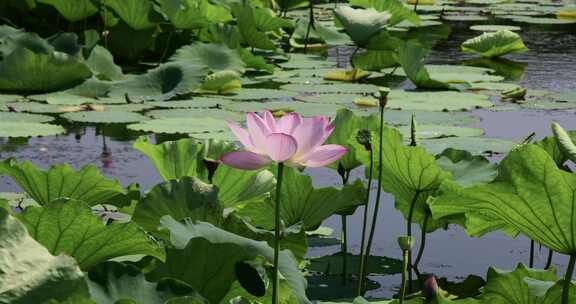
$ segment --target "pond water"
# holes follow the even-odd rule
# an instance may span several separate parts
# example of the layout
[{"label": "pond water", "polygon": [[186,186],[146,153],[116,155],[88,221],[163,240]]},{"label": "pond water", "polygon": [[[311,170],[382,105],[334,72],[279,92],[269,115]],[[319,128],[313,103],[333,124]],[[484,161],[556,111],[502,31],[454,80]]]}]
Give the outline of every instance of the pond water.
[{"label": "pond water", "polygon": [[[121,126],[102,128],[87,126],[75,128],[66,135],[42,138],[32,138],[25,142],[0,139],[0,158],[14,157],[29,160],[43,167],[56,163],[67,162],[76,167],[94,163],[105,175],[118,178],[124,186],[137,181],[144,190],[162,181],[149,161],[130,146],[138,134],[129,133]],[[527,262],[529,241],[522,237],[512,239],[500,233],[492,233],[480,239],[469,238],[459,227],[452,227],[446,231],[439,231],[429,235],[428,244],[420,269],[453,280],[459,280],[470,274],[484,276],[489,266],[510,269],[520,262]],[[508,57],[513,61],[527,64],[521,85],[535,89],[545,89],[559,91],[576,89],[576,31],[553,32],[549,31],[527,31],[523,36],[530,51],[524,54]],[[554,111],[534,110],[506,111],[479,110],[472,112],[483,120],[475,126],[484,129],[488,137],[518,140],[535,131],[538,138],[549,135],[549,125],[552,120],[559,121],[566,129],[576,129],[575,110]],[[400,257],[400,251],[396,244],[396,236],[405,233],[405,223],[400,213],[394,209],[392,196],[384,195],[373,254]],[[472,58],[458,51],[460,43],[478,33],[456,29],[451,38],[436,47],[429,59],[429,63],[456,64]],[[371,278],[381,284],[380,288],[369,292],[368,296],[380,297],[392,295],[400,282],[399,275]],[[349,251],[359,253],[361,217],[360,209],[349,218]],[[340,179],[333,170],[309,170],[318,186],[339,185]],[[339,246],[310,248],[310,257],[338,252]],[[19,190],[8,178],[0,178],[0,191],[14,191]],[[333,229],[336,237],[340,228],[340,217],[332,217],[324,223]],[[547,254],[547,250],[537,251],[536,265],[544,265]],[[563,257],[555,256],[554,263],[562,272],[567,260]],[[341,49],[338,53],[345,56],[351,50]],[[364,171],[358,170],[353,174],[359,178]]]}]

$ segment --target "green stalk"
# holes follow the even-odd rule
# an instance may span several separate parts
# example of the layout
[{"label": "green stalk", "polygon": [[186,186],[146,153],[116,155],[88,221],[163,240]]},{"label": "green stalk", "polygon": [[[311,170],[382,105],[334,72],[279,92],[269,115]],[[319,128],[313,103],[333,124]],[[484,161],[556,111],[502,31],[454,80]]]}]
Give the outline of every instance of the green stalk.
[{"label": "green stalk", "polygon": [[274,252],[274,264],[273,281],[272,304],[279,304],[279,268],[278,270],[279,260],[280,245],[281,233],[280,202],[282,179],[283,175],[284,163],[278,163],[276,190],[275,218],[275,229]]},{"label": "green stalk", "polygon": [[549,249],[549,251],[546,264],[545,266],[545,270],[547,270],[551,267],[553,255],[553,250],[551,249]]},{"label": "green stalk", "polygon": [[569,263],[566,272],[563,284],[564,284],[562,294],[562,304],[569,304],[569,296],[571,281],[574,270],[574,269],[576,262],[576,254],[572,254],[570,257]]},{"label": "green stalk", "polygon": [[400,300],[400,304],[403,304],[406,293],[406,277],[408,270],[408,260],[409,254],[410,256],[409,250],[403,250],[403,261],[402,276],[401,289]]},{"label": "green stalk", "polygon": [[430,217],[430,213],[427,212],[425,216],[424,222],[422,227],[421,228],[421,235],[420,244],[417,256],[413,267],[417,274],[419,273],[419,269],[418,266],[421,260],[426,244],[426,239],[427,235],[426,231],[428,223]]},{"label": "green stalk", "polygon": [[347,216],[343,215],[341,215],[342,228],[341,237],[342,238],[341,243],[342,265],[342,269],[341,273],[342,277],[342,285],[346,285],[347,271],[347,254],[348,256],[347,247],[348,242],[347,239]]},{"label": "green stalk", "polygon": [[[407,221],[407,235],[408,237],[412,237],[412,223],[414,208],[419,196],[420,192],[416,191],[414,196],[410,204],[409,213]],[[409,275],[408,284],[408,289],[410,293],[412,290],[412,265],[411,254],[408,258],[410,271],[409,270],[408,277]]]},{"label": "green stalk", "polygon": [[[367,261],[370,256],[373,241],[376,227],[380,204],[380,200],[382,191],[382,165],[383,155],[382,151],[383,147],[384,114],[384,110],[387,102],[388,89],[384,89],[379,93],[381,93],[379,105],[380,109],[379,141],[378,156],[378,162],[379,166],[378,171],[378,187],[376,196],[375,207],[373,215],[371,227],[367,244],[366,249],[366,253],[364,259],[364,263],[367,264]],[[363,293],[365,289],[366,273],[364,272],[362,277],[360,277],[362,288]]]},{"label": "green stalk", "polygon": [[306,33],[305,38],[304,51],[307,52],[308,45],[308,41],[310,33],[312,28],[315,28],[314,12],[313,0],[310,0],[309,3],[309,14],[310,14],[309,18],[309,22]]},{"label": "green stalk", "polygon": [[534,240],[531,240],[530,243],[530,250],[529,263],[529,267],[532,268],[534,267],[534,256],[535,244]]},{"label": "green stalk", "polygon": [[357,295],[362,297],[363,293],[363,279],[365,275],[365,244],[367,225],[367,220],[369,204],[370,192],[372,184],[373,174],[373,160],[374,156],[373,149],[369,150],[370,159],[368,179],[368,188],[365,203],[363,215],[363,223],[361,241],[361,250],[360,255],[361,259],[360,262],[360,266],[358,278],[358,282]]}]

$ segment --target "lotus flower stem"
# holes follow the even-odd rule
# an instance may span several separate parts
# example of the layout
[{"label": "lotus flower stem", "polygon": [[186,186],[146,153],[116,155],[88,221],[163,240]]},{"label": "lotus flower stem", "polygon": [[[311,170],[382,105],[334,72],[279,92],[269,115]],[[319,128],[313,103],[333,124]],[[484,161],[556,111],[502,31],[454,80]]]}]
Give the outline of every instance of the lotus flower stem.
[{"label": "lotus flower stem", "polygon": [[363,288],[365,272],[365,243],[367,227],[367,221],[369,205],[369,202],[373,176],[373,167],[374,155],[373,150],[370,146],[369,153],[370,162],[369,164],[368,183],[365,204],[363,212],[363,222],[361,238],[360,266],[358,278],[358,284],[357,295],[360,296],[364,295]]},{"label": "lotus flower stem", "polygon": [[426,212],[424,220],[423,225],[421,228],[421,236],[419,248],[413,267],[416,272],[419,273],[419,271],[418,266],[423,256],[423,253],[426,245],[426,241],[427,233],[426,233],[428,222],[430,217],[430,213]]},{"label": "lotus flower stem", "polygon": [[545,270],[547,270],[551,267],[553,255],[553,250],[549,249],[547,261],[545,266]]},{"label": "lotus flower stem", "polygon": [[562,294],[562,304],[569,304],[569,296],[571,284],[572,274],[573,276],[574,269],[576,262],[576,254],[571,254],[570,257],[569,263],[566,272],[563,284],[564,284]]},{"label": "lotus flower stem", "polygon": [[309,3],[309,18],[307,30],[305,37],[304,48],[305,52],[307,52],[308,42],[311,30],[313,27],[315,30],[315,26],[314,21],[315,23],[314,16],[314,5],[313,0],[310,0]]},{"label": "lotus flower stem", "polygon": [[[382,192],[382,185],[383,167],[382,169],[383,154],[382,150],[383,148],[384,110],[388,100],[389,89],[383,87],[380,91],[380,98],[379,102],[380,114],[379,134],[378,161],[379,166],[378,175],[378,186],[376,195],[375,208],[373,214],[372,221],[364,258],[364,264],[367,264],[367,261],[370,256],[371,250],[376,228],[379,210],[381,194]],[[363,292],[365,288],[366,274],[365,271],[360,279],[362,287]]]},{"label": "lotus flower stem", "polygon": [[347,257],[348,253],[347,249],[348,245],[347,236],[347,216],[343,215],[341,215],[342,230],[341,233],[342,240],[341,243],[342,265],[342,285],[346,285],[347,273]]},{"label": "lotus flower stem", "polygon": [[279,260],[280,245],[281,235],[281,220],[280,216],[281,190],[282,180],[284,165],[281,161],[278,165],[277,176],[276,191],[275,214],[275,228],[274,251],[273,290],[272,295],[272,304],[279,304],[279,268],[278,270]]},{"label": "lotus flower stem", "polygon": [[417,12],[418,4],[419,4],[419,0],[416,0],[414,4],[414,9],[413,7],[414,12]]},{"label": "lotus flower stem", "polygon": [[[420,194],[420,192],[416,191],[414,195],[410,204],[409,212],[407,220],[407,235],[412,238],[412,224],[414,208]],[[410,270],[408,274],[409,278],[408,283],[408,288],[409,292],[412,292],[412,263],[411,254],[408,258]]]},{"label": "lotus flower stem", "polygon": [[409,263],[408,259],[410,255],[410,251],[408,250],[403,250],[403,259],[402,276],[401,289],[399,303],[403,304],[406,293],[407,281],[408,263]]},{"label": "lotus flower stem", "polygon": [[530,243],[530,250],[529,263],[529,267],[532,268],[534,267],[534,256],[535,244],[534,240],[531,240]]}]

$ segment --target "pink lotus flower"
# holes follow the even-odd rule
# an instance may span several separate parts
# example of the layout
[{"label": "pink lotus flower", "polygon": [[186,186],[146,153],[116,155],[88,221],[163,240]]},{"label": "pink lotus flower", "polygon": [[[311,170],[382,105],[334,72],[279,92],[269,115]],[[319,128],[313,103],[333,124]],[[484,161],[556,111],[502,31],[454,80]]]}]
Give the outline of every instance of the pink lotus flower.
[{"label": "pink lotus flower", "polygon": [[284,163],[289,166],[298,167],[322,167],[338,160],[348,151],[345,147],[333,144],[323,145],[334,129],[328,118],[319,116],[310,118],[302,118],[298,113],[288,113],[276,121],[270,111],[266,111],[260,116],[255,113],[247,113],[247,130],[232,122],[228,123],[231,130],[242,144],[246,151],[237,151],[228,153],[222,156],[221,160],[224,164],[236,168],[248,170],[253,170],[261,168],[274,162],[279,163]]}]

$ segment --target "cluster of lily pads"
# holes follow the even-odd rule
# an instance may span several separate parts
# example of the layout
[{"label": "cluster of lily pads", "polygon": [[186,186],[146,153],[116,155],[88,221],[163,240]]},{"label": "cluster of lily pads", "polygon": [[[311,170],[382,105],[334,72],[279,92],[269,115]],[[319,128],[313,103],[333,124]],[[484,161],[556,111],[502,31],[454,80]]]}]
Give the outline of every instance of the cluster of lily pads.
[{"label": "cluster of lily pads", "polygon": [[[342,187],[314,188],[311,177],[293,168],[284,169],[282,190],[282,232],[280,262],[280,303],[304,303],[314,300],[365,303],[365,291],[379,287],[365,275],[408,274],[397,297],[380,303],[571,303],[576,301],[576,290],[571,282],[575,254],[572,194],[576,182],[566,163],[575,160],[574,132],[566,133],[556,126],[556,136],[532,143],[482,137],[483,130],[468,126],[479,121],[472,110],[567,109],[576,107],[574,92],[550,92],[519,87],[525,65],[500,57],[528,50],[520,35],[533,24],[566,31],[576,23],[576,6],[548,1],[460,0],[353,0],[349,3],[317,3],[305,0],[252,1],[192,0],[3,0],[0,4],[0,112],[0,137],[50,136],[66,133],[66,126],[78,124],[120,124],[135,132],[178,135],[190,138],[153,144],[142,136],[133,146],[149,158],[164,181],[148,190],[135,184],[125,187],[89,166],[76,170],[65,164],[44,169],[11,158],[0,163],[0,175],[10,177],[24,192],[0,194],[0,249],[0,303],[271,303],[271,275],[273,271],[275,168],[244,172],[219,164],[220,156],[237,148],[226,121],[243,122],[246,113],[268,110],[279,117],[293,111],[305,116],[332,116],[335,129],[326,142],[346,146],[349,152],[330,168],[342,180]],[[428,233],[457,224],[477,238],[491,231],[504,231],[512,237],[522,234],[552,251],[572,257],[563,281],[549,263],[544,271],[520,265],[511,273],[493,268],[467,293],[444,281],[426,280],[426,270],[419,266]],[[404,245],[405,261],[371,255],[373,228],[360,256],[348,252],[347,242],[334,244],[322,222],[335,214],[345,218],[359,209],[366,210],[373,180],[378,180],[378,190],[393,194],[396,208],[406,219],[407,236],[412,239],[412,224],[420,225],[421,241],[413,262],[412,247]],[[461,43],[461,51],[476,55],[462,65],[432,65],[425,62],[432,48],[450,35],[451,27],[469,27],[480,35]],[[306,256],[309,246],[342,245],[341,253],[312,259]],[[384,109],[378,92],[381,85],[391,87],[382,122],[377,115]],[[364,167],[367,180],[350,180],[350,171]],[[498,165],[484,157],[500,153],[503,159]],[[330,56],[309,52],[330,47]]]}]

